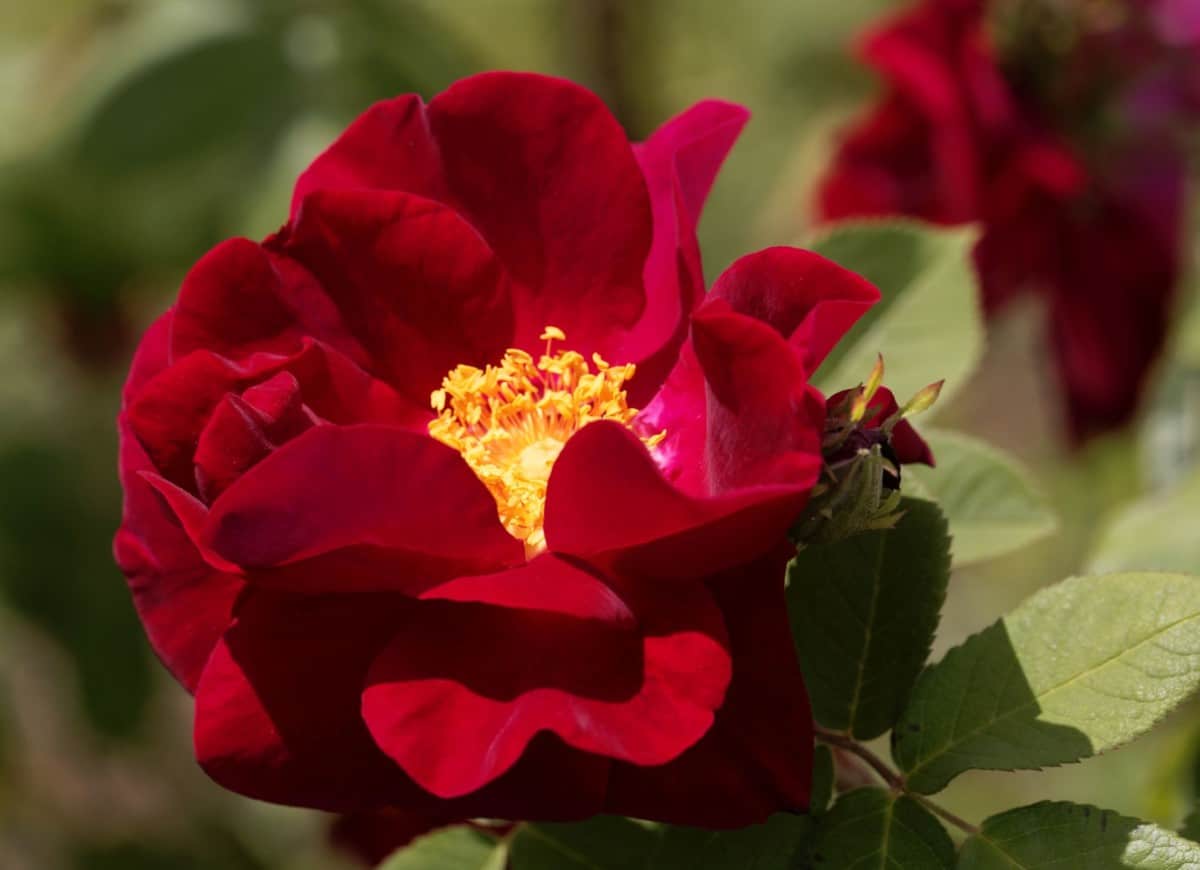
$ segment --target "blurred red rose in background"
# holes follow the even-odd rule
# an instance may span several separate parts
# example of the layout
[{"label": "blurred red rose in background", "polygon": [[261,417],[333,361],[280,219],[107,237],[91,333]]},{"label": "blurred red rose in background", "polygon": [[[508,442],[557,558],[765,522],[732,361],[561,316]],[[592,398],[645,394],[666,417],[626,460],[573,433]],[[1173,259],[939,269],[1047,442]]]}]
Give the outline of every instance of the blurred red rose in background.
[{"label": "blurred red rose in background", "polygon": [[[1036,0],[990,5],[980,0],[926,0],[868,34],[861,49],[866,62],[882,74],[888,86],[879,104],[846,134],[819,192],[818,213],[826,220],[863,216],[906,215],[944,224],[980,222],[984,231],[975,253],[985,307],[990,314],[1021,292],[1037,292],[1046,298],[1052,344],[1065,394],[1071,433],[1077,440],[1124,423],[1134,412],[1148,369],[1162,346],[1180,274],[1185,168],[1178,127],[1192,120],[1196,62],[1195,46],[1169,48],[1150,31],[1149,4],[1130,4],[1120,24],[1088,29],[1088,22],[1074,22],[1076,37],[1069,50],[1047,49],[1035,38],[1047,10]],[[1165,63],[1182,50],[1190,63]]]},{"label": "blurred red rose in background", "polygon": [[774,248],[735,262],[706,298],[694,229],[714,176],[747,117],[742,108],[712,101],[697,105],[634,146],[595,96],[566,82],[529,75],[491,74],[463,81],[425,105],[413,96],[381,103],[364,114],[298,180],[290,222],[266,242],[226,241],[191,270],[173,307],[145,335],[128,377],[119,421],[125,510],[114,548],[154,648],[195,700],[195,749],[201,765],[222,786],[263,800],[348,812],[393,808],[423,820],[475,817],[566,819],[607,812],[716,827],[741,826],[808,803],[813,727],[787,624],[782,576],[792,549],[786,537],[820,470],[824,399],[806,380],[839,337],[879,296],[870,284],[818,255]]}]

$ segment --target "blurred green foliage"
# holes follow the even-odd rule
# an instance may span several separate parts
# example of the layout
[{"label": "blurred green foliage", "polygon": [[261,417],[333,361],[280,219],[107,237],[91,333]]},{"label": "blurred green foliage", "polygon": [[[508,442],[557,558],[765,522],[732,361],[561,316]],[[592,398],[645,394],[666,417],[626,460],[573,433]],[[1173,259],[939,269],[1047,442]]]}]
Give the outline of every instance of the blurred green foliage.
[{"label": "blurred green foliage", "polygon": [[[110,590],[119,588],[120,573],[105,561],[111,535],[112,516],[108,508],[116,494],[110,491],[102,504],[80,497],[79,482],[86,478],[85,458],[67,446],[38,443],[15,443],[0,449],[0,535],[0,579],[7,602],[54,638],[70,656],[78,672],[84,713],[99,731],[117,736],[130,735],[140,722],[151,688],[148,654],[131,607]],[[115,439],[101,438],[101,442],[115,450]]]}]

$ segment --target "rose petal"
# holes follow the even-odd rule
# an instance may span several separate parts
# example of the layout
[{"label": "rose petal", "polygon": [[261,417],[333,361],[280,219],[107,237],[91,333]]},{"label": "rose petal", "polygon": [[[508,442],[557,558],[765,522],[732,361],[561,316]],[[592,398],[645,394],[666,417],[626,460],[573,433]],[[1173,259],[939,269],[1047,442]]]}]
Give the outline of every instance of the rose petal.
[{"label": "rose petal", "polygon": [[[749,111],[743,106],[719,100],[708,99],[698,103],[664,123],[644,142],[636,146],[635,150],[656,202],[656,216],[659,195],[678,194],[679,215],[694,229],[721,165],[750,117]],[[662,203],[674,207],[675,202]]]},{"label": "rose petal", "polygon": [[300,265],[245,239],[231,239],[215,247],[192,268],[181,287],[171,334],[172,359],[180,359],[195,350],[208,350],[222,356],[235,358],[259,351],[294,353],[304,336],[317,339],[337,348],[361,365],[366,357],[345,328],[338,311],[324,289]]},{"label": "rose petal", "polygon": [[824,398],[806,383],[808,377],[798,352],[768,323],[733,311],[722,297],[708,300],[693,318],[693,345],[705,379],[707,402],[706,476],[710,490],[717,493],[746,486],[766,484],[789,484],[808,489],[816,482],[821,466],[821,438],[825,419]]},{"label": "rose petal", "polygon": [[445,176],[461,208],[488,239],[518,283],[534,295],[518,308],[517,346],[536,346],[536,337],[547,323],[561,327],[579,352],[609,351],[605,343],[615,328],[630,328],[645,308],[642,273],[654,231],[647,188],[623,129],[597,96],[573,83],[536,75],[492,73],[461,81],[430,102],[429,124],[440,145]]},{"label": "rose petal", "polygon": [[372,369],[417,406],[429,407],[429,396],[449,370],[460,364],[481,366],[498,361],[513,340],[510,283],[503,267],[476,230],[447,206],[405,193],[358,191],[318,191],[307,198],[288,234],[275,243],[290,256],[304,263],[329,291],[344,321],[372,357]]},{"label": "rose petal", "polygon": [[708,734],[676,760],[654,768],[615,763],[610,778],[606,812],[711,828],[734,828],[763,822],[774,812],[807,809],[811,776],[812,718],[785,617],[783,574],[790,550],[782,549],[751,564],[743,565],[708,581],[728,626],[734,672],[726,698]]},{"label": "rose petal", "polygon": [[620,573],[638,572],[661,579],[691,580],[744,561],[747,557],[773,547],[783,538],[805,503],[810,483],[756,487],[714,497],[696,496],[684,492],[665,479],[640,441],[621,425],[601,421],[585,427],[569,440],[553,469],[548,488],[546,512],[546,532],[549,549],[612,565]]},{"label": "rose petal", "polygon": [[405,95],[377,103],[357,118],[326,151],[319,155],[297,180],[291,207],[292,221],[298,217],[308,195],[317,190],[365,190],[404,191],[447,203],[451,202],[444,177],[439,144],[432,135],[425,105],[418,95]]},{"label": "rose petal", "polygon": [[321,418],[334,422],[383,422],[411,426],[423,431],[432,413],[405,401],[383,382],[371,377],[342,355],[324,345],[305,339],[296,353],[288,355],[258,352],[234,362],[208,351],[195,351],[149,379],[130,402],[127,412],[131,427],[149,454],[155,468],[173,483],[190,490],[195,487],[194,454],[202,433],[217,405],[230,393],[236,394],[285,370],[292,373],[300,385],[305,404]]},{"label": "rose petal", "polygon": [[217,407],[200,436],[195,455],[197,489],[203,500],[210,503],[251,467],[279,446],[317,423],[314,416],[304,407],[299,383],[293,374],[285,371],[279,373],[266,382],[246,390],[242,397],[229,393]]},{"label": "rose petal", "polygon": [[684,492],[698,497],[709,494],[705,458],[707,400],[704,377],[691,342],[683,344],[677,362],[659,391],[635,419],[633,430],[642,437],[663,436],[654,451],[655,460],[667,479]]},{"label": "rose petal", "polygon": [[789,247],[773,247],[741,258],[733,263],[717,280],[712,291],[712,298],[725,300],[733,310],[768,323],[800,350],[805,371],[814,372],[830,351],[862,315],[880,299],[879,291],[862,277],[813,252]]},{"label": "rose petal", "polygon": [[123,412],[149,380],[169,366],[169,347],[174,311],[172,307],[166,311],[147,328],[136,350],[121,396],[121,408]]},{"label": "rose petal", "polygon": [[564,329],[574,348],[588,356],[594,351],[605,352],[614,330],[629,330],[644,310],[642,271],[652,238],[652,217],[645,182],[621,127],[597,97],[574,83],[533,74],[492,72],[462,80],[424,106],[413,97],[375,105],[309,168],[297,184],[292,214],[302,214],[305,200],[316,190],[357,189],[405,191],[450,205],[480,232],[519,285],[515,346],[536,349],[541,329],[549,323]]},{"label": "rose petal", "polygon": [[114,541],[114,557],[128,580],[134,603],[154,651],[184,687],[193,692],[210,652],[229,623],[232,605],[243,586],[241,578],[214,568],[205,561],[175,515],[147,480],[137,475],[151,466],[137,441],[121,423],[121,477],[125,495],[123,519]]},{"label": "rose petal", "polygon": [[[114,539],[114,557],[128,580],[134,603],[154,651],[184,687],[193,692],[209,654],[230,621],[231,608],[243,585],[239,578],[214,570],[201,556],[173,512],[143,475],[154,471],[153,467],[123,412],[117,423],[120,438],[119,470],[124,496],[121,525]],[[167,365],[167,347],[172,313],[166,313],[148,329],[135,356],[122,403],[128,404],[143,385]]]},{"label": "rose petal", "polygon": [[387,426],[364,425],[344,427],[324,426],[313,428],[279,449],[236,481],[213,505],[204,534],[205,545],[223,558],[250,571],[250,579],[310,592],[374,588],[417,592],[447,577],[523,562],[523,546],[500,526],[495,501],[456,453],[426,436]]},{"label": "rose petal", "polygon": [[367,665],[387,641],[406,606],[404,598],[392,595],[326,596],[290,596],[253,589],[238,608],[237,621],[214,650],[197,688],[194,737],[197,760],[209,775],[227,789],[262,800],[329,810],[370,809],[381,805],[428,806],[428,798],[374,745],[358,713],[358,697]]},{"label": "rose petal", "polygon": [[614,361],[636,363],[639,371],[628,387],[630,404],[640,407],[654,395],[674,363],[687,331],[687,316],[704,292],[704,279],[695,232],[704,203],[723,161],[750,116],[742,106],[711,100],[701,102],[662,125],[645,141],[634,148],[650,193],[654,224],[654,237],[644,271],[647,307],[640,321],[610,352]]},{"label": "rose petal", "polygon": [[[668,595],[639,589],[635,602],[637,625],[601,580],[559,557],[545,555],[518,569],[472,581],[472,601],[427,601],[372,666],[363,698],[363,715],[378,744],[420,784],[442,798],[467,794],[498,778],[515,763],[535,735],[548,730],[576,749],[642,764],[660,764],[675,757],[703,735],[722,699],[729,672],[720,617],[704,590]],[[519,599],[540,588],[562,605],[552,612],[543,601],[536,609],[512,608],[509,582],[524,587]]]},{"label": "rose petal", "polygon": [[196,697],[195,744],[197,759],[206,772],[222,786],[244,795],[273,802],[341,812],[373,810],[381,806],[449,820],[484,816],[498,818],[580,819],[596,814],[602,805],[607,762],[569,749],[551,735],[539,735],[509,774],[462,801],[445,801],[418,787],[373,743],[360,715],[361,693],[368,664],[405,619],[414,603],[400,595],[380,594],[344,596],[296,596],[253,588],[240,601],[236,624],[225,634],[204,671]]}]

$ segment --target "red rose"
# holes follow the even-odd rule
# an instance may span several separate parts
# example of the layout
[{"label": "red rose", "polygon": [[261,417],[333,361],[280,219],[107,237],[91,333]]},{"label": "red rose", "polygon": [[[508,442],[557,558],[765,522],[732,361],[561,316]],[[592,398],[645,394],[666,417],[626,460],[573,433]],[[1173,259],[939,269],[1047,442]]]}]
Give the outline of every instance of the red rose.
[{"label": "red rose", "polygon": [[216,247],[188,275],[175,306],[148,331],[130,370],[120,420],[125,513],[115,549],[154,648],[195,699],[198,762],[224,787],[264,800],[341,811],[402,810],[421,818],[579,818],[603,811],[714,827],[743,825],[808,803],[812,725],[782,603],[788,532],[818,474],[824,402],[806,377],[878,293],[865,281],[813,254],[779,247],[737,261],[705,299],[694,228],[714,175],[747,117],[739,106],[702,102],[632,147],[608,110],[584,89],[533,75],[488,74],[461,82],[426,105],[413,96],[380,103],[356,121],[299,179],[289,224],[262,244],[236,239]]},{"label": "red rose", "polygon": [[1066,397],[1071,433],[1078,438],[1125,422],[1135,410],[1145,375],[1162,345],[1179,271],[1179,238],[1184,179],[1182,162],[1169,148],[1139,145],[1108,161],[1104,173],[1092,166],[1053,124],[1055,113],[1011,84],[987,35],[987,4],[978,0],[926,0],[867,36],[863,48],[864,59],[884,76],[888,88],[879,105],[845,136],[819,194],[818,210],[823,219],[902,214],[946,224],[980,221],[984,232],[975,254],[986,309],[992,313],[1023,290],[1046,296],[1052,343]]}]

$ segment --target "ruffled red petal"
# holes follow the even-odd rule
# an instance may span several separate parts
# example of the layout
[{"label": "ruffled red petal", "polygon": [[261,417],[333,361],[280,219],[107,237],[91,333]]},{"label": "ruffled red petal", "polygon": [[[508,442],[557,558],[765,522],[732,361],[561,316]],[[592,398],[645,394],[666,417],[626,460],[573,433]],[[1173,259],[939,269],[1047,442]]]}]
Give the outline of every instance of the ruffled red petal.
[{"label": "ruffled red petal", "polygon": [[286,355],[295,352],[305,337],[317,339],[339,350],[360,365],[366,362],[365,354],[348,331],[331,297],[301,265],[246,239],[231,239],[215,247],[192,268],[182,284],[171,331],[170,348],[172,362],[180,360],[193,351],[205,350],[234,360],[262,350]]},{"label": "ruffled red petal", "polygon": [[733,310],[769,324],[799,349],[805,372],[814,373],[828,353],[863,314],[880,299],[880,292],[862,277],[813,252],[789,247],[773,247],[740,258],[721,274],[713,286],[712,297],[725,300]]},{"label": "ruffled red petal", "polygon": [[405,193],[372,191],[318,191],[307,197],[288,232],[269,244],[304,264],[335,302],[339,316],[369,355],[371,370],[418,406],[428,408],[429,396],[449,370],[460,364],[481,366],[498,361],[514,341],[511,286],[504,268],[477,230],[452,209],[437,202]]},{"label": "ruffled red petal", "polygon": [[648,140],[633,147],[650,191],[655,235],[645,267],[646,311],[639,322],[611,353],[615,361],[637,363],[638,373],[628,387],[631,405],[640,407],[654,395],[674,363],[687,332],[689,314],[704,293],[704,277],[695,232],[704,203],[719,169],[750,115],[742,106],[713,100],[701,102],[662,125]]},{"label": "ruffled red petal", "polygon": [[336,811],[367,809],[390,805],[428,808],[429,797],[375,746],[358,713],[359,695],[367,666],[388,640],[409,605],[404,597],[392,595],[294,596],[252,589],[238,606],[237,621],[218,644],[204,670],[196,692],[194,739],[197,761],[214,780],[237,793],[264,800]]},{"label": "ruffled red petal", "polygon": [[723,298],[709,299],[694,316],[692,343],[705,378],[707,442],[704,459],[708,484],[713,493],[762,484],[791,484],[807,490],[816,482],[821,466],[821,437],[825,416],[824,402],[807,384],[807,373],[798,352],[768,323],[732,310]]},{"label": "ruffled red petal", "polygon": [[299,383],[293,374],[285,371],[260,384],[248,389],[240,396],[230,393],[217,406],[200,436],[195,453],[196,479],[199,494],[204,501],[210,503],[247,470],[279,446],[317,423],[315,415],[304,406]]},{"label": "ruffled red petal", "polygon": [[589,562],[611,565],[618,573],[637,573],[658,580],[698,580],[715,571],[744,562],[748,556],[771,548],[784,537],[804,506],[810,483],[762,485],[715,496],[700,496],[687,493],[665,479],[642,443],[624,427],[609,421],[590,424],[570,439],[556,463],[549,482],[546,509],[546,538],[551,551],[588,558]]},{"label": "ruffled red petal", "polygon": [[677,756],[706,732],[721,701],[729,675],[721,618],[705,590],[650,590],[630,585],[623,590],[633,599],[625,604],[598,576],[556,556],[545,555],[516,570],[460,582],[426,595],[440,597],[414,613],[372,667],[363,699],[363,715],[378,744],[420,784],[443,798],[472,793],[509,770],[538,732],[550,731],[575,749],[641,764],[660,764]]},{"label": "ruffled red petal", "polygon": [[230,394],[236,395],[287,370],[300,384],[304,405],[321,419],[336,423],[381,422],[424,430],[432,413],[405,400],[383,382],[372,377],[335,350],[306,338],[294,354],[256,352],[235,362],[208,351],[195,351],[149,379],[130,402],[126,413],[132,429],[146,449],[156,469],[168,480],[190,491],[196,491],[195,452],[203,432],[218,405]]},{"label": "ruffled red petal", "polygon": [[763,558],[709,579],[708,584],[724,617],[729,634],[734,671],[726,698],[709,733],[697,744],[671,763],[655,767],[615,764],[610,777],[606,810],[611,812],[681,824],[731,829],[761,822],[776,811],[804,811],[809,804],[812,762],[812,717],[784,613],[786,608],[782,578],[791,547],[783,547]]},{"label": "ruffled red petal", "polygon": [[494,500],[457,453],[425,436],[384,425],[319,426],[292,440],[237,480],[213,505],[204,533],[204,544],[220,557],[245,569],[251,581],[304,592],[385,589],[415,593],[451,576],[523,562],[523,546],[500,525]]},{"label": "ruffled red petal", "polygon": [[357,118],[297,179],[291,205],[291,217],[296,219],[308,194],[320,190],[363,190],[404,191],[443,202],[450,202],[450,193],[445,180],[439,144],[433,136],[426,107],[418,95],[406,95],[376,103]]},{"label": "ruffled red petal", "polygon": [[864,279],[813,253],[791,248],[772,248],[737,260],[717,281],[710,296],[693,315],[691,342],[683,347],[678,362],[662,388],[636,421],[639,434],[667,433],[655,453],[668,478],[687,493],[704,494],[741,487],[784,482],[811,486],[819,470],[821,434],[824,422],[823,399],[806,384],[810,373],[865,311],[880,298],[877,290]]},{"label": "ruffled red petal", "polygon": [[644,180],[621,126],[595,95],[572,83],[539,75],[496,72],[462,80],[424,106],[412,96],[378,104],[361,117],[298,179],[292,215],[302,214],[307,197],[316,190],[355,189],[404,191],[441,202],[459,211],[483,236],[518,284],[516,346],[537,348],[539,334],[547,323],[562,327],[580,352],[608,351],[612,331],[632,328],[645,307],[641,276],[653,233],[650,203]]},{"label": "ruffled red petal", "polygon": [[[135,605],[155,652],[184,687],[193,692],[208,656],[229,623],[232,605],[243,585],[239,578],[213,569],[203,559],[171,509],[142,475],[154,471],[151,461],[133,433],[124,411],[118,421],[120,440],[119,468],[124,497],[122,520],[114,541],[114,557],[129,583]],[[126,402],[167,363],[167,346],[172,314],[168,312],[148,330],[136,355],[126,387]]]}]

